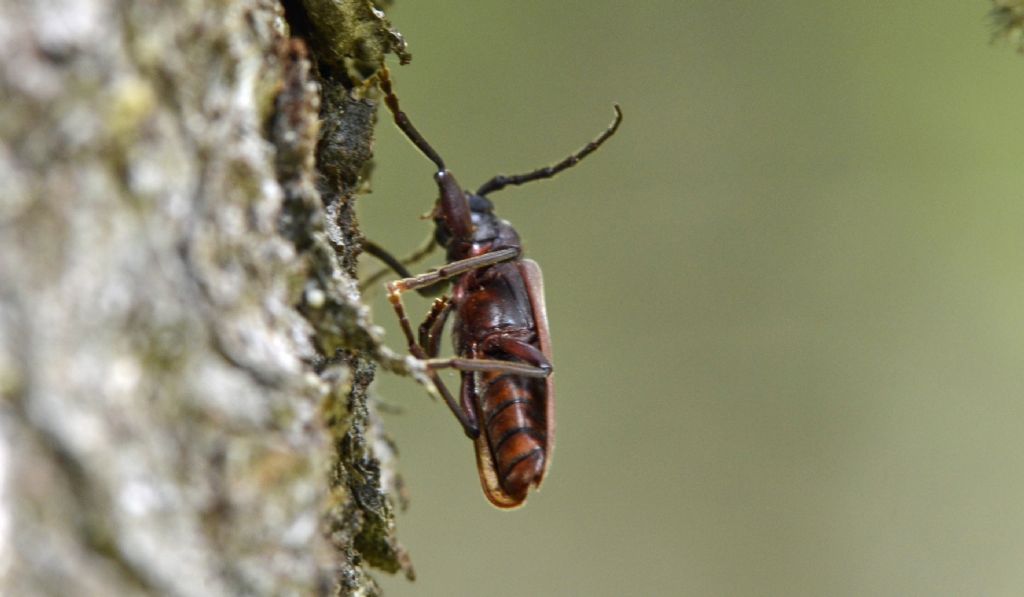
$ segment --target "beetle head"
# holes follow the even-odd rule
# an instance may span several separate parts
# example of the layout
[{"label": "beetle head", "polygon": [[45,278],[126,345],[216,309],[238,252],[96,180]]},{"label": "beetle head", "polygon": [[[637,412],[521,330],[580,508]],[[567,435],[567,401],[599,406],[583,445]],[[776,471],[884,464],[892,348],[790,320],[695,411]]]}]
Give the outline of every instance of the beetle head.
[{"label": "beetle head", "polygon": [[450,172],[446,170],[439,170],[434,177],[438,185],[440,194],[432,214],[436,227],[436,238],[438,243],[443,246],[447,245],[450,238],[467,239],[471,237],[473,229],[469,202],[466,195]]},{"label": "beetle head", "polygon": [[466,192],[464,196],[468,203],[471,227],[468,236],[459,236],[454,233],[440,201],[436,205],[430,216],[433,220],[435,225],[435,240],[438,245],[447,247],[454,239],[472,243],[491,240],[496,237],[495,224],[496,220],[493,213],[493,204],[486,198]]}]

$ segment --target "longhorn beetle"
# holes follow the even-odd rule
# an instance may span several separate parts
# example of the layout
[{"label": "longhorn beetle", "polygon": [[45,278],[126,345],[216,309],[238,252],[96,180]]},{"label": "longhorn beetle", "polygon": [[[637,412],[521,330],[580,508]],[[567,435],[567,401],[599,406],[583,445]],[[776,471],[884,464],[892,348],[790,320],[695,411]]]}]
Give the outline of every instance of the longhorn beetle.
[{"label": "longhorn beetle", "polygon": [[[397,315],[411,353],[426,364],[429,377],[470,438],[474,440],[481,484],[486,497],[498,508],[513,508],[523,504],[530,486],[539,487],[551,462],[555,431],[551,344],[545,307],[541,271],[535,261],[524,259],[520,238],[510,223],[497,217],[487,195],[513,185],[549,178],[578,163],[614,134],[622,121],[622,110],[615,104],[615,120],[599,137],[559,163],[521,175],[493,177],[474,193],[463,190],[437,154],[400,108],[387,69],[380,70],[379,85],[398,128],[438,167],[434,177],[441,193],[431,213],[435,227],[434,241],[446,249],[447,265],[417,276],[407,277],[386,284],[389,300]],[[415,336],[401,299],[402,293],[440,284],[452,280],[451,295],[436,299]],[[454,358],[439,358],[441,332],[453,311],[455,315],[453,326]],[[461,373],[461,390],[457,402],[436,371],[452,367]]]}]

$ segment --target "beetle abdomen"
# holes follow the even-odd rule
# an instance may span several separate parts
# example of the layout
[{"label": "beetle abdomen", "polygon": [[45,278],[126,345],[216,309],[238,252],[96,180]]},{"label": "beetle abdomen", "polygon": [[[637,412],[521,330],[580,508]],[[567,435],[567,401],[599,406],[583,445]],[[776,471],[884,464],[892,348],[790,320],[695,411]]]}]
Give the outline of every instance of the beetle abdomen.
[{"label": "beetle abdomen", "polygon": [[524,377],[508,374],[502,374],[484,383],[486,388],[480,399],[480,414],[495,475],[502,491],[517,504],[524,500],[529,487],[539,485],[544,475],[547,447],[545,412],[542,398],[545,394],[545,385]]}]

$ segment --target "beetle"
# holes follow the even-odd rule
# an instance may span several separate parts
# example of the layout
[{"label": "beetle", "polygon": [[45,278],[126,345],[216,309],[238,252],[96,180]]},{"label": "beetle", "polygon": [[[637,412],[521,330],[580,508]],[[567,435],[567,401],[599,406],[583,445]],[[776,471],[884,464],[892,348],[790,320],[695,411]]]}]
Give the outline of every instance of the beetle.
[{"label": "beetle", "polygon": [[[524,502],[530,487],[539,487],[549,467],[554,445],[555,420],[552,354],[541,272],[537,263],[524,257],[520,238],[510,223],[497,217],[487,195],[509,186],[549,178],[572,166],[597,149],[616,132],[622,120],[622,111],[616,103],[614,122],[593,141],[555,165],[514,176],[496,175],[472,193],[461,188],[443,161],[400,108],[387,69],[381,69],[378,81],[386,103],[399,129],[437,168],[434,175],[440,194],[430,215],[435,226],[434,241],[446,249],[446,265],[418,276],[408,276],[386,284],[388,298],[397,315],[411,354],[425,363],[428,376],[475,446],[481,484],[488,501],[500,508],[516,508]],[[403,292],[428,288],[451,282],[451,295],[436,299],[415,336],[401,298]],[[440,358],[440,339],[447,320],[453,314],[454,358]],[[457,401],[440,378],[438,369],[457,369],[462,379]]]}]

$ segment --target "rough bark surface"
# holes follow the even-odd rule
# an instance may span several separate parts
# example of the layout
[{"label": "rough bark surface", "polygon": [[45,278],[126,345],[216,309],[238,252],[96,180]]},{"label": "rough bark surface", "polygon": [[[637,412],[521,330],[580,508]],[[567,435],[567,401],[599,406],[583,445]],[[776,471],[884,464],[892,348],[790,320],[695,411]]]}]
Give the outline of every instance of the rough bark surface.
[{"label": "rough bark surface", "polygon": [[399,370],[407,366],[380,347],[353,278],[359,238],[351,206],[369,157],[376,103],[362,97],[366,81],[389,51],[402,52],[401,40],[367,0],[214,0],[6,0],[0,3],[0,308],[0,593],[12,595],[97,595],[376,594],[377,588],[364,566],[413,573],[395,538],[391,503],[397,481],[391,469],[393,452],[365,397],[378,362]]}]

